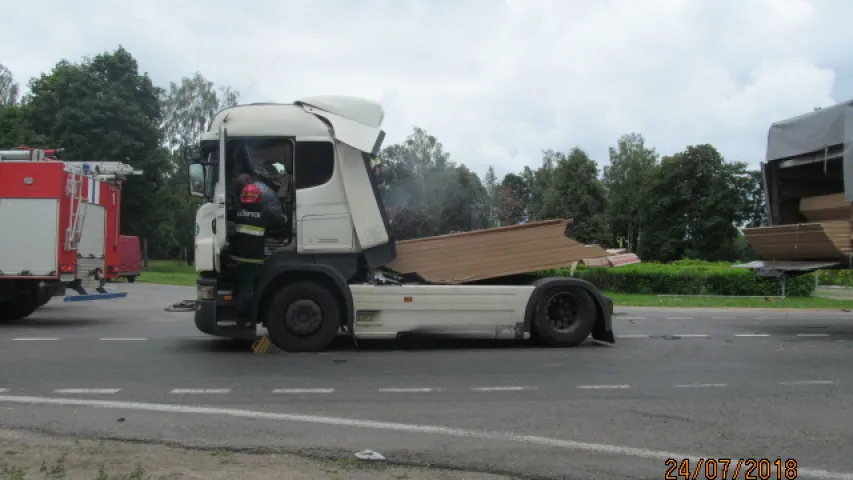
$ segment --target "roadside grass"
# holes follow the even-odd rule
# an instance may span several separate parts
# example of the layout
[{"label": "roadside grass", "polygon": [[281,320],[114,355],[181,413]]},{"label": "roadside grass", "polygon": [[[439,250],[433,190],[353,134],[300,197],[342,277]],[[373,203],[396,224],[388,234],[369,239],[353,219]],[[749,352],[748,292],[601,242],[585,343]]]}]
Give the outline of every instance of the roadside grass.
[{"label": "roadside grass", "polygon": [[192,265],[189,265],[185,262],[169,260],[149,260],[149,268],[144,269],[140,276],[137,278],[137,282],[146,283],[185,286],[195,286],[197,275]]},{"label": "roadside grass", "polygon": [[[763,297],[752,298],[715,296],[660,296],[653,294],[631,294],[608,292],[602,292],[612,298],[617,307],[626,306],[701,308],[792,308],[815,309],[853,309],[853,297],[849,300],[825,297],[822,289],[818,289],[812,297],[791,297],[785,298]],[[149,267],[138,277],[137,282],[146,283],[185,286],[194,286],[197,277],[194,267],[183,262],[170,260],[150,260]]]},{"label": "roadside grass", "polygon": [[629,294],[609,292],[601,292],[613,300],[616,307],[632,306],[647,307],[713,308],[775,308],[786,309],[790,308],[811,309],[844,309],[853,310],[853,300],[842,300],[817,296],[807,297],[790,297],[786,298],[762,297],[754,298],[715,296],[660,296],[652,294]]},{"label": "roadside grass", "polygon": [[[62,455],[56,462],[49,466],[47,462],[42,462],[41,466],[36,473],[23,468],[17,467],[0,460],[0,480],[36,480],[34,479],[66,480],[70,478],[65,463],[65,455]],[[138,464],[129,472],[112,474],[108,472],[106,465],[102,463],[98,465],[97,473],[93,480],[147,480],[151,479],[142,465]]]}]

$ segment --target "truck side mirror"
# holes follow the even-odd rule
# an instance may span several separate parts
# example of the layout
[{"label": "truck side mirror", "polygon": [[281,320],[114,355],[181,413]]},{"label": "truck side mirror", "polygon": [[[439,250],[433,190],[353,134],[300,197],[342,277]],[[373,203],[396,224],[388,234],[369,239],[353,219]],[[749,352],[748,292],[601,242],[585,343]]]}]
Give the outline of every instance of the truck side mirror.
[{"label": "truck side mirror", "polygon": [[203,164],[197,163],[191,163],[189,166],[189,173],[188,177],[189,185],[189,191],[190,195],[200,197],[205,197],[206,195],[205,181],[206,177],[206,168]]}]

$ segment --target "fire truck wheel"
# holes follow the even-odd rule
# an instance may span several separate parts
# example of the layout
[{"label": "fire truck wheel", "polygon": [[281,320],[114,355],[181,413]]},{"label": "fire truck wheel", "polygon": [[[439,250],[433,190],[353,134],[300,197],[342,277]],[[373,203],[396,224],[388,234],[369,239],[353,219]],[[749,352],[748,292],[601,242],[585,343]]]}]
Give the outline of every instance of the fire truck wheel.
[{"label": "fire truck wheel", "polygon": [[20,299],[13,301],[0,302],[0,323],[5,322],[11,322],[25,318],[32,314],[38,307],[38,297],[34,295],[28,295],[26,296],[22,296]]},{"label": "fire truck wheel", "polygon": [[316,282],[302,281],[287,284],[278,292],[270,303],[267,312],[266,324],[271,341],[276,347],[289,352],[322,352],[337,336],[340,324],[340,308],[336,297],[324,286]]},{"label": "fire truck wheel", "polygon": [[587,292],[577,287],[556,287],[546,292],[539,301],[533,320],[533,331],[535,339],[545,345],[553,347],[573,347],[582,343],[589,335],[595,323],[597,314],[593,300]]}]

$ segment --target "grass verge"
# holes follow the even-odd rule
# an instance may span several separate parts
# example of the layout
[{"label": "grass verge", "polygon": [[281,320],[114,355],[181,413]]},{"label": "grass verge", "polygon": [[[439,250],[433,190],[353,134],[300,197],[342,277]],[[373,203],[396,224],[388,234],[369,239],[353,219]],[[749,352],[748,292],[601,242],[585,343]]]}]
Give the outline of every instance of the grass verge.
[{"label": "grass verge", "polygon": [[137,282],[145,283],[185,286],[195,286],[197,275],[192,265],[187,265],[186,262],[163,260],[151,260],[149,263],[149,268],[143,270],[142,274],[137,278]]},{"label": "grass verge", "polygon": [[628,306],[655,307],[706,308],[773,308],[788,309],[792,308],[811,309],[853,309],[853,300],[842,300],[818,297],[758,298],[749,298],[706,296],[659,296],[652,294],[628,294],[609,292],[602,292],[613,299],[615,306],[619,307]]},{"label": "grass verge", "polygon": [[[792,308],[815,309],[853,309],[853,300],[846,300],[826,298],[820,296],[779,298],[739,298],[715,296],[684,296],[680,297],[660,296],[653,294],[632,294],[604,292],[614,300],[616,306],[674,307],[693,308]],[[183,262],[164,260],[152,260],[149,267],[138,277],[137,282],[147,283],[186,286],[194,286],[197,275],[193,267]]]}]

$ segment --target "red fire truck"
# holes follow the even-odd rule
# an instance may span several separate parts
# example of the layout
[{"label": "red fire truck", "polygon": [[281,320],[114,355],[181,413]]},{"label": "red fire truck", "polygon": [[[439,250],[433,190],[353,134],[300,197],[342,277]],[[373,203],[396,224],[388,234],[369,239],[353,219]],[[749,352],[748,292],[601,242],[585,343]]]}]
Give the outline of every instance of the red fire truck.
[{"label": "red fire truck", "polygon": [[117,298],[124,297],[126,293],[110,293],[104,289],[105,280],[118,277],[121,189],[123,181],[129,176],[143,173],[122,162],[99,162],[65,161],[60,158],[62,150],[19,147],[11,150],[0,150],[0,246],[0,322],[17,320],[28,316],[55,296],[63,296],[66,302]]}]

